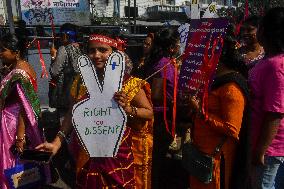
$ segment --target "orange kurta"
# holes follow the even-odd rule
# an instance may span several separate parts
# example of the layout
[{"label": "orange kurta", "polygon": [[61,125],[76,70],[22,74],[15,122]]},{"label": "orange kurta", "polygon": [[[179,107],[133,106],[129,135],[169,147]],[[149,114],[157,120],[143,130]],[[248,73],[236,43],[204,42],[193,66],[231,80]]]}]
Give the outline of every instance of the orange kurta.
[{"label": "orange kurta", "polygon": [[[243,115],[245,104],[245,97],[240,88],[236,83],[232,82],[224,85],[209,93],[208,105],[209,109],[208,112],[209,118],[206,122],[202,119],[197,117],[195,121],[193,138],[194,142],[198,149],[208,154],[213,154],[216,147],[221,141],[224,136],[228,136],[225,143],[222,147],[222,153],[224,157],[225,163],[225,189],[229,189],[229,182],[233,164],[236,149],[237,145],[239,132],[241,127]],[[208,184],[205,184],[201,182],[193,176],[190,177],[190,189],[220,189],[220,154],[215,156],[215,160],[213,177],[214,177],[212,182]]]}]

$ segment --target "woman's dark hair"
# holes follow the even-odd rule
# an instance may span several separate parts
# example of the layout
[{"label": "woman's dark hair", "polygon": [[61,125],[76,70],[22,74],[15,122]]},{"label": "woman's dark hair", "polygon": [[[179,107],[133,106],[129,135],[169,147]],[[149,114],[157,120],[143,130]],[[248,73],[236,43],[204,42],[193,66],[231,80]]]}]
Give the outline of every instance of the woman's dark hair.
[{"label": "woman's dark hair", "polygon": [[252,27],[258,28],[259,24],[261,20],[259,17],[254,15],[255,16],[251,16],[246,19],[243,24],[245,28],[246,27],[249,26],[254,26]]},{"label": "woman's dark hair", "polygon": [[78,30],[78,26],[75,25],[70,23],[67,23],[63,24],[60,28],[60,33],[62,34],[64,33],[68,35],[70,43],[71,42],[76,42],[77,40]]},{"label": "woman's dark hair", "polygon": [[284,52],[284,7],[277,7],[269,10],[263,18],[262,22],[261,23],[261,27],[260,27],[262,31],[261,41],[264,42],[263,45],[266,48],[264,49],[269,51],[269,53],[277,54],[282,53]]},{"label": "woman's dark hair", "polygon": [[63,24],[60,28],[60,32],[63,32],[65,30],[73,31],[77,33],[77,29],[78,29],[76,25],[70,23],[67,23]]},{"label": "woman's dark hair", "polygon": [[229,36],[227,35],[224,39],[224,43],[221,55],[219,61],[219,62],[223,64],[228,68],[241,73],[246,79],[248,75],[248,71],[247,66],[246,66],[244,61],[237,48],[237,41],[233,36]]},{"label": "woman's dark hair", "polygon": [[172,29],[166,28],[167,29],[162,29],[158,32],[155,35],[155,37],[153,41],[153,46],[149,56],[145,61],[145,64],[150,66],[157,62],[163,57],[171,57],[172,55],[170,51],[170,49],[174,47],[179,40],[179,34],[177,30],[176,29]]},{"label": "woman's dark hair", "polygon": [[36,35],[39,36],[45,36],[45,34],[44,27],[41,25],[37,25],[36,28]]},{"label": "woman's dark hair", "polygon": [[1,38],[1,43],[0,41],[1,46],[15,52],[21,52],[25,49],[21,49],[21,45],[19,45],[19,41],[17,37],[16,36],[16,35],[9,33],[5,35]]}]

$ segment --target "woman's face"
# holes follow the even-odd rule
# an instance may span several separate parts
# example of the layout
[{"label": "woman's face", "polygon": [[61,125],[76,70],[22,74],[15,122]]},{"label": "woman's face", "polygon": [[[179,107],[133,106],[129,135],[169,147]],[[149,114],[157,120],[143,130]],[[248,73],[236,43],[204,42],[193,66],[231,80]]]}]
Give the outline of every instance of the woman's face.
[{"label": "woman's face", "polygon": [[9,49],[6,48],[0,45],[0,59],[2,60],[3,64],[4,65],[9,66],[14,63],[15,63],[17,59],[16,58],[17,54]]},{"label": "woman's face", "polygon": [[96,42],[92,43],[93,42],[89,43],[88,55],[97,69],[101,70],[104,69],[106,63],[110,54],[112,53],[112,49],[111,46],[101,43]]},{"label": "woman's face", "polygon": [[62,33],[61,36],[61,41],[63,45],[67,45],[69,43],[68,39],[68,35],[66,33]]},{"label": "woman's face", "polygon": [[178,55],[180,51],[180,40],[179,40],[175,43],[176,44],[172,46],[170,50],[172,55],[173,56]]},{"label": "woman's face", "polygon": [[246,26],[243,30],[242,36],[243,42],[244,40],[245,45],[249,46],[254,44],[258,42],[257,37],[257,28],[252,26]]},{"label": "woman's face", "polygon": [[143,47],[143,51],[145,55],[149,54],[150,51],[152,46],[152,41],[153,43],[152,38],[148,37],[146,37],[146,39],[144,41]]}]

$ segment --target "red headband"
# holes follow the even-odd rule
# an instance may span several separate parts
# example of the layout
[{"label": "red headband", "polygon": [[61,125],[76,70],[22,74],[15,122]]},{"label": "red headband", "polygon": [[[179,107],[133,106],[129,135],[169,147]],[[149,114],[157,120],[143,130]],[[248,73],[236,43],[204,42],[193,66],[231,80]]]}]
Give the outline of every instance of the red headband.
[{"label": "red headband", "polygon": [[89,42],[96,42],[105,44],[110,46],[113,47],[117,48],[119,50],[124,51],[126,44],[126,42],[118,38],[116,40],[103,35],[100,35],[94,34],[89,36]]}]

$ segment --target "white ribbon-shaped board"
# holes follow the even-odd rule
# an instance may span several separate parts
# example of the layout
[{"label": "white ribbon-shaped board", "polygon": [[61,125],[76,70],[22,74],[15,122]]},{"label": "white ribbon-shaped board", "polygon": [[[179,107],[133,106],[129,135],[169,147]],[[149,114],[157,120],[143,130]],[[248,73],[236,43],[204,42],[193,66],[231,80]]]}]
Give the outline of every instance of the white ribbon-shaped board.
[{"label": "white ribbon-shaped board", "polygon": [[85,149],[91,157],[114,157],[117,153],[126,127],[127,117],[124,111],[113,98],[114,93],[121,90],[125,68],[125,56],[120,52],[114,52],[109,57],[105,69],[105,75],[103,85],[100,84],[94,66],[91,61],[87,56],[83,55],[78,58],[78,66],[83,82],[87,89],[89,96],[88,98],[74,105],[73,108],[72,116],[73,125],[81,142]]}]

